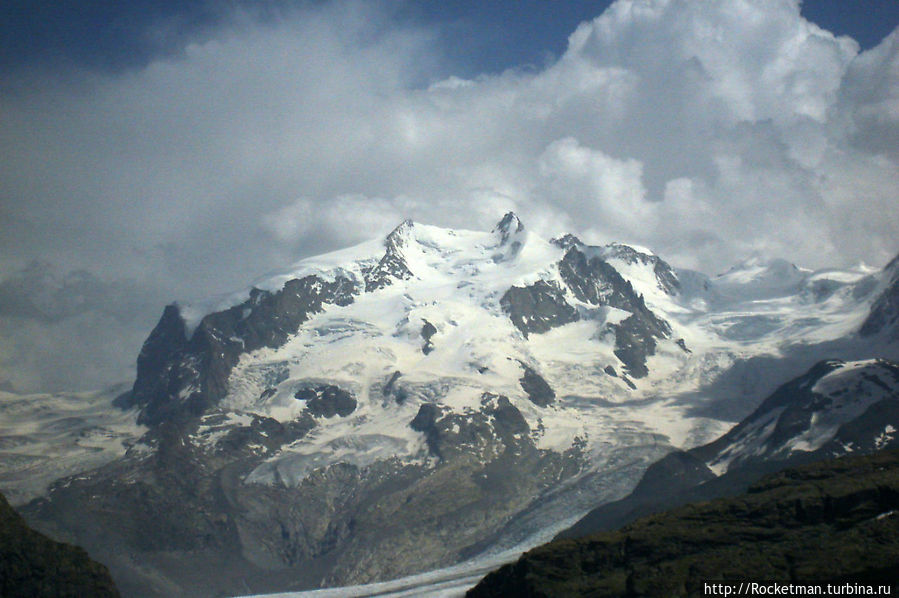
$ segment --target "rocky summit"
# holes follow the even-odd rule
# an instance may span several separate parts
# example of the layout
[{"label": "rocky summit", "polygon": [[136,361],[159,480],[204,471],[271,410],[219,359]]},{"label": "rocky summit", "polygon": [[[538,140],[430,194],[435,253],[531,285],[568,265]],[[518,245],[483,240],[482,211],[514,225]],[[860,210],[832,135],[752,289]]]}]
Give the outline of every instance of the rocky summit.
[{"label": "rocky summit", "polygon": [[[874,394],[858,402],[844,393],[840,372],[861,368],[887,380],[893,367],[874,358],[897,358],[894,271],[804,270],[781,260],[750,260],[715,278],[674,267],[648,249],[625,244],[589,245],[571,235],[548,241],[530,231],[514,214],[506,214],[491,231],[452,230],[405,221],[383,239],[305,260],[229,296],[167,307],[138,355],[133,388],[115,401],[134,424],[119,452],[54,483],[47,494],[23,508],[30,521],[49,533],[80,543],[108,565],[123,593],[136,596],[241,594],[364,583],[403,576],[535,545],[561,531],[598,505],[626,496],[650,464],[674,450],[706,445],[749,416],[703,463],[712,477],[747,458],[734,447],[751,445],[773,458],[788,451],[818,451],[843,438],[818,404],[823,396],[857,419],[883,402]],[[817,389],[790,408],[765,396],[823,359]],[[2,445],[17,457],[20,440]]]}]

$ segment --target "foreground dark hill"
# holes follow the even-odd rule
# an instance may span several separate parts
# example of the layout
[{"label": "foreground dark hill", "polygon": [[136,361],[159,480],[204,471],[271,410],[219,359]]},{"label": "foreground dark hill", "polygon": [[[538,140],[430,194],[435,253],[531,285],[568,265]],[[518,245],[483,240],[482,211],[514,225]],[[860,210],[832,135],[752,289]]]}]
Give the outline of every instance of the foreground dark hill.
[{"label": "foreground dark hill", "polygon": [[821,462],[767,476],[740,496],[686,506],[639,520],[619,530],[573,539],[557,540],[526,553],[519,560],[492,573],[466,595],[471,598],[509,596],[531,597],[554,596],[697,596],[703,594],[703,583],[712,580],[773,580],[786,583],[863,583],[896,585],[899,580],[899,450]]},{"label": "foreground dark hill", "polygon": [[0,595],[4,598],[50,598],[83,597],[100,598],[120,596],[105,566],[90,559],[86,552],[78,547],[53,541],[28,527],[24,520],[13,510],[4,497],[0,494]]}]

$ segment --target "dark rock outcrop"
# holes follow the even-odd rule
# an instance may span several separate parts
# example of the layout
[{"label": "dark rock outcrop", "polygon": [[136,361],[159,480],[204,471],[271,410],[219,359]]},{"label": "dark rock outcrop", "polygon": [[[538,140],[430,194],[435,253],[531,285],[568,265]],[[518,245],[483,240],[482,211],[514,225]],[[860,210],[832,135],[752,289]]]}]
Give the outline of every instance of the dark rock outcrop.
[{"label": "dark rock outcrop", "polygon": [[579,316],[577,310],[566,302],[562,290],[555,284],[541,280],[533,284],[525,287],[511,287],[503,296],[500,301],[502,308],[509,316],[514,325],[527,337],[531,333],[544,333],[553,328],[579,320]]},{"label": "dark rock outcrop", "polygon": [[431,342],[431,338],[438,332],[435,326],[426,320],[425,319],[420,334],[424,342],[421,349],[423,354],[428,355],[433,351],[434,347],[433,343]]},{"label": "dark rock outcrop", "polygon": [[884,272],[887,277],[888,285],[872,304],[869,314],[859,331],[862,337],[869,337],[884,331],[895,339],[899,339],[899,256],[897,256],[884,268]]},{"label": "dark rock outcrop", "polygon": [[638,298],[631,284],[627,281],[605,260],[594,256],[588,260],[584,252],[572,246],[565,254],[559,265],[560,274],[566,285],[579,300],[598,306],[606,305],[634,313],[638,306]]},{"label": "dark rock outcrop", "polygon": [[635,314],[630,316],[618,324],[611,326],[615,334],[615,345],[614,354],[625,366],[627,373],[636,378],[644,377],[649,374],[646,362],[647,358],[655,353],[656,343],[656,337],[651,328],[646,326],[644,320]]},{"label": "dark rock outcrop", "polygon": [[402,373],[398,370],[393,372],[382,389],[382,394],[384,397],[393,396],[397,404],[403,404],[407,398],[407,394],[405,390],[397,385],[397,382],[402,375]]},{"label": "dark rock outcrop", "polygon": [[30,528],[18,513],[9,505],[4,496],[0,493],[0,596],[7,598],[77,598],[89,596],[93,598],[118,597],[119,593],[106,567],[92,560],[82,548],[54,541]]},{"label": "dark rock outcrop", "polygon": [[657,282],[659,288],[670,295],[676,294],[680,289],[680,282],[673,268],[666,262],[657,256],[644,253],[624,244],[614,243],[604,248],[607,256],[621,259],[630,264],[641,263],[645,265],[652,265]]},{"label": "dark rock outcrop", "polygon": [[531,444],[528,435],[530,429],[521,412],[504,396],[485,393],[481,399],[481,408],[478,412],[462,413],[453,413],[435,404],[427,403],[423,404],[410,424],[411,428],[424,434],[431,454],[444,461],[459,457],[464,454],[476,454],[486,461],[507,450]]},{"label": "dark rock outcrop", "polygon": [[333,385],[322,385],[311,388],[299,389],[294,395],[297,400],[306,400],[306,408],[313,416],[329,418],[336,416],[345,417],[351,414],[357,408],[357,401],[350,392]]},{"label": "dark rock outcrop", "polygon": [[492,231],[500,233],[500,240],[501,244],[505,244],[511,237],[513,235],[524,231],[524,225],[517,216],[517,215],[512,212],[507,212]]},{"label": "dark rock outcrop", "polygon": [[657,339],[668,338],[671,332],[670,325],[651,311],[646,305],[644,299],[634,291],[633,286],[620,275],[608,262],[597,256],[589,258],[576,246],[571,246],[559,264],[560,274],[565,284],[579,300],[595,305],[613,307],[632,313],[625,320],[608,327],[614,332],[616,341],[614,354],[625,366],[629,374],[635,378],[641,378],[648,374],[646,358],[655,353]]},{"label": "dark rock outcrop", "polygon": [[386,250],[384,255],[377,264],[365,270],[363,274],[366,292],[372,292],[390,285],[395,280],[405,280],[412,277],[412,273],[409,269],[402,254],[402,249],[409,231],[415,224],[410,220],[405,220],[387,236],[385,243]]},{"label": "dark rock outcrop", "polygon": [[[845,412],[855,404],[865,402],[871,391],[883,391],[883,397],[865,410],[877,410],[882,414],[890,413],[899,408],[899,365],[885,360],[877,360],[846,374],[848,382],[839,397],[826,395],[815,391],[816,383],[829,374],[843,367],[845,362],[837,360],[827,360],[818,363],[804,374],[780,386],[751,414],[715,442],[691,450],[697,457],[709,461],[715,460],[731,447],[758,438],[759,431],[767,427],[772,427],[751,454],[739,454],[732,459],[730,467],[748,463],[790,458],[793,442],[809,430],[815,420],[835,407],[835,401],[839,400],[839,411]],[[842,447],[873,446],[873,442],[886,425],[891,424],[899,430],[899,419],[879,419],[863,413],[840,424],[835,437],[843,442]],[[844,447],[840,452],[823,453],[822,457],[838,456],[847,452]],[[884,439],[880,449],[897,439]]]},{"label": "dark rock outcrop", "polygon": [[541,407],[546,407],[553,403],[556,396],[553,390],[541,375],[525,364],[520,363],[525,373],[519,380],[520,385],[531,401],[535,404]]},{"label": "dark rock outcrop", "polygon": [[245,302],[225,310],[205,316],[189,338],[186,326],[177,306],[171,305],[166,308],[161,319],[142,348],[137,364],[137,375],[130,401],[142,408],[139,422],[153,427],[163,421],[182,422],[202,414],[226,395],[228,377],[241,354],[264,347],[274,348],[283,344],[311,314],[321,311],[325,304],[347,305],[352,303],[357,290],[352,279],[338,277],[333,281],[323,280],[315,275],[288,281],[280,291],[275,292],[253,289]]},{"label": "dark rock outcrop", "polygon": [[566,251],[573,246],[583,245],[580,239],[576,236],[570,233],[567,233],[561,237],[555,238],[550,240],[550,243]]}]

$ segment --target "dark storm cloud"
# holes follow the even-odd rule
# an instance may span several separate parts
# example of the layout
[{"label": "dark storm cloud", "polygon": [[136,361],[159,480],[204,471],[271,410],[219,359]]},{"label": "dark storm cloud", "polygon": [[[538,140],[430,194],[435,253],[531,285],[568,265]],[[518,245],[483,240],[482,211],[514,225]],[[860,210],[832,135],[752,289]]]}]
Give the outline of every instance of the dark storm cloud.
[{"label": "dark storm cloud", "polygon": [[51,0],[7,0],[0,8],[0,70],[39,66],[79,66],[113,72],[143,66],[158,58],[180,54],[189,43],[210,35],[213,29],[227,20],[235,8],[253,12],[258,20],[272,20],[290,5],[312,4],[309,2],[281,2],[273,0],[232,0],[228,2],[213,2],[209,0],[84,0],[75,2]]},{"label": "dark storm cloud", "polygon": [[19,271],[9,273],[0,283],[0,335],[4,340],[0,353],[0,381],[9,383],[20,392],[56,391],[102,387],[116,380],[125,380],[132,375],[134,359],[146,333],[165,300],[160,290],[125,278],[106,282],[86,270],[60,272],[51,264],[35,261]]}]

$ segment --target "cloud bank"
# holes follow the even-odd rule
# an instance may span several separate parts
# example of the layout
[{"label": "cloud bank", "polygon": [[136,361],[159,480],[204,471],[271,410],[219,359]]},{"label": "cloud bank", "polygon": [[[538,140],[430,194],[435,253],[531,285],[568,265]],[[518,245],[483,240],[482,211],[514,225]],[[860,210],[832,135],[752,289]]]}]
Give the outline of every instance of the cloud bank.
[{"label": "cloud bank", "polygon": [[[86,270],[107,281],[124,277],[149,290],[153,306],[134,307],[135,323],[159,312],[163,298],[187,299],[228,291],[296,259],[384,234],[405,217],[450,227],[490,228],[505,210],[516,209],[528,227],[549,236],[570,231],[591,242],[629,241],[648,246],[673,263],[714,273],[751,253],[781,256],[808,267],[885,263],[899,247],[899,32],[863,54],[851,38],[838,38],[801,18],[798,1],[732,0],[705,3],[682,0],[620,0],[572,33],[565,53],[546,67],[517,69],[472,79],[459,79],[440,49],[448,42],[438,29],[394,25],[383,5],[338,1],[284,12],[263,21],[239,12],[177,56],[119,74],[30,72],[0,89],[0,135],[6,155],[0,165],[0,277],[8,279],[38,258],[66,270]],[[8,325],[1,329],[17,348],[0,355],[0,380],[15,368],[21,388],[46,388],[57,357],[52,345],[66,335],[68,316],[57,321],[25,320],[59,332],[47,346],[30,345]],[[118,358],[97,354],[97,367],[104,372],[132,369],[140,341]],[[119,323],[107,332],[141,339],[148,330]],[[71,376],[74,386],[94,385],[98,376]]]}]

